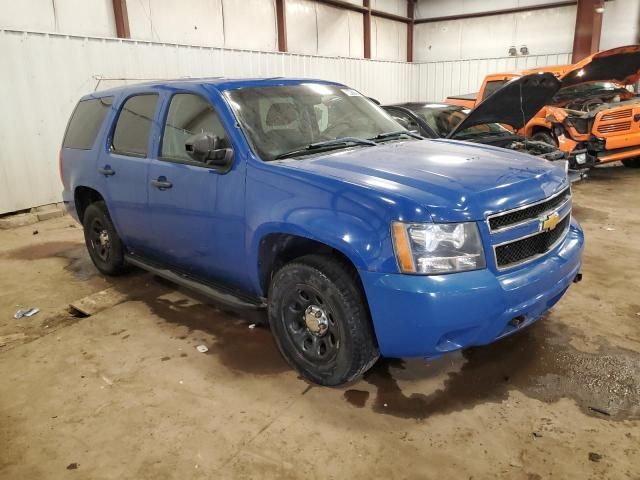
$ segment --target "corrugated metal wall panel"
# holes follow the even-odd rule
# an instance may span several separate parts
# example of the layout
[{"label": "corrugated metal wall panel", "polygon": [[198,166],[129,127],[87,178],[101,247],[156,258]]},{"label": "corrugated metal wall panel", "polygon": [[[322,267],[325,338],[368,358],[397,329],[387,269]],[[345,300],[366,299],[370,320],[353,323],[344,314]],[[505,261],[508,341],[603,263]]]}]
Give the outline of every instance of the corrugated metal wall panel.
[{"label": "corrugated metal wall panel", "polygon": [[511,57],[424,63],[415,64],[417,70],[418,86],[415,92],[414,100],[442,101],[449,95],[477,92],[485,76],[490,73],[514,71],[544,66],[570,63],[570,53],[565,54],[543,55],[534,55],[523,57]]},{"label": "corrugated metal wall panel", "polygon": [[561,55],[512,59],[493,59],[415,64],[334,57],[323,57],[271,52],[261,52],[104,38],[85,37],[0,30],[0,50],[3,54],[3,66],[0,70],[0,87],[4,93],[0,126],[0,214],[60,201],[60,184],[57,165],[58,151],[69,115],[80,96],[91,91],[148,79],[213,76],[244,77],[267,76],[288,76],[318,78],[342,82],[384,103],[424,99],[439,100],[451,94],[476,90],[484,75],[497,70],[567,62],[569,55]]},{"label": "corrugated metal wall panel", "polygon": [[112,39],[7,31],[0,32],[0,49],[3,53],[3,67],[0,71],[0,88],[5,92],[0,123],[0,214],[61,200],[57,161],[59,148],[68,117],[79,97],[91,91],[143,80],[183,77],[226,76],[232,77],[289,76],[320,78],[342,82],[386,102],[409,100],[413,96],[410,89],[413,66],[402,63],[331,57],[318,57],[272,52],[261,52]]}]

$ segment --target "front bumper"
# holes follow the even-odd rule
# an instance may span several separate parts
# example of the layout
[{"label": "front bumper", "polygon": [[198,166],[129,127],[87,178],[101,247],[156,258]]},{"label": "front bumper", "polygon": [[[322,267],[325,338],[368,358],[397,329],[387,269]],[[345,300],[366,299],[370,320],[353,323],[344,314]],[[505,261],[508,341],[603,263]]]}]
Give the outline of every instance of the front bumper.
[{"label": "front bumper", "polygon": [[490,343],[536,321],[560,299],[581,269],[584,240],[583,231],[573,219],[568,234],[562,243],[539,260],[500,274],[488,269],[447,275],[427,276],[379,273],[360,271],[381,354],[388,357],[428,357],[472,346]]}]

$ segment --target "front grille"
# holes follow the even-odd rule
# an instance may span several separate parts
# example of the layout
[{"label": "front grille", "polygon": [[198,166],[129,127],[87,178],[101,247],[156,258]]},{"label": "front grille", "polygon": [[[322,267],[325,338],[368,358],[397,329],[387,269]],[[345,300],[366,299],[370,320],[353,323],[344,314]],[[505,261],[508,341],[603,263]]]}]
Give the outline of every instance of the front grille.
[{"label": "front grille", "polygon": [[501,214],[497,214],[489,217],[489,225],[492,232],[506,228],[531,220],[537,219],[543,213],[556,208],[561,205],[570,198],[571,194],[570,187],[568,187],[556,195],[539,203],[526,207],[505,212]]},{"label": "front grille", "polygon": [[528,237],[495,247],[496,263],[499,268],[503,268],[526,261],[549,251],[563,236],[568,228],[571,216],[568,213],[558,224],[555,229],[548,231],[539,233]]},{"label": "front grille", "polygon": [[623,109],[625,110],[621,110],[603,114],[601,118],[601,121],[619,120],[620,119],[627,118],[632,116],[632,110],[630,109]]},{"label": "front grille", "polygon": [[597,129],[599,133],[604,133],[602,134],[610,133],[626,131],[631,129],[631,122],[630,121],[626,122],[621,122],[610,124],[599,125]]}]

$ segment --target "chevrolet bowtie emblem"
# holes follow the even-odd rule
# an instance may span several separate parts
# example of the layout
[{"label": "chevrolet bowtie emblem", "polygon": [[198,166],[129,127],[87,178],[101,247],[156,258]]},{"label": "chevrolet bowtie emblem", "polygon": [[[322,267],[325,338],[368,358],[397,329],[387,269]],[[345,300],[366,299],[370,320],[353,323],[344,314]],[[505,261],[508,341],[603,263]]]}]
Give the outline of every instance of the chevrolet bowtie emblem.
[{"label": "chevrolet bowtie emblem", "polygon": [[540,228],[541,231],[549,231],[555,229],[560,221],[560,216],[557,211],[541,219]]}]

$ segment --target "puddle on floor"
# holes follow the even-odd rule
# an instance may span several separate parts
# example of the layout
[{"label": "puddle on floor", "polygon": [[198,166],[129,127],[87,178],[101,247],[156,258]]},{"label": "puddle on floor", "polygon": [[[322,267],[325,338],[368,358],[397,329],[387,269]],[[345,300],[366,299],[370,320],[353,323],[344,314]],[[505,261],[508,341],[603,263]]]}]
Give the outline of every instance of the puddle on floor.
[{"label": "puddle on floor", "polygon": [[65,270],[70,271],[76,280],[85,281],[99,274],[98,270],[94,266],[86,250],[85,244],[80,242],[64,241],[54,241],[50,242],[37,243],[6,252],[3,256],[10,259],[17,260],[38,260],[48,258],[62,258],[68,262],[65,266]]},{"label": "puddle on floor", "polygon": [[572,215],[580,222],[589,222],[598,224],[607,222],[609,218],[609,213],[593,208],[576,205],[575,202],[572,206]]},{"label": "puddle on floor", "polygon": [[[378,413],[404,418],[420,419],[435,415],[468,409],[482,403],[499,403],[507,399],[511,390],[517,390],[531,398],[550,403],[565,398],[573,399],[585,414],[616,420],[640,418],[640,354],[601,343],[596,353],[587,353],[576,350],[569,343],[572,332],[554,322],[552,318],[545,318],[525,331],[490,345],[447,355],[430,362],[415,360],[406,361],[382,359],[363,379],[375,388],[371,408]],[[424,393],[415,391],[415,385],[426,379],[439,379],[442,385]],[[354,394],[347,390],[345,400],[354,405]]]},{"label": "puddle on floor", "polygon": [[138,282],[145,286],[126,290],[132,300],[141,301],[157,316],[165,323],[186,328],[189,334],[178,334],[177,338],[192,342],[194,346],[204,344],[208,349],[207,355],[215,355],[226,367],[239,372],[258,375],[274,375],[291,370],[279,352],[269,330],[266,326],[266,313],[254,311],[238,311],[212,304],[206,299],[200,297],[192,292],[184,292],[191,298],[185,298],[181,295],[172,295],[177,289],[175,285],[147,274]]}]

